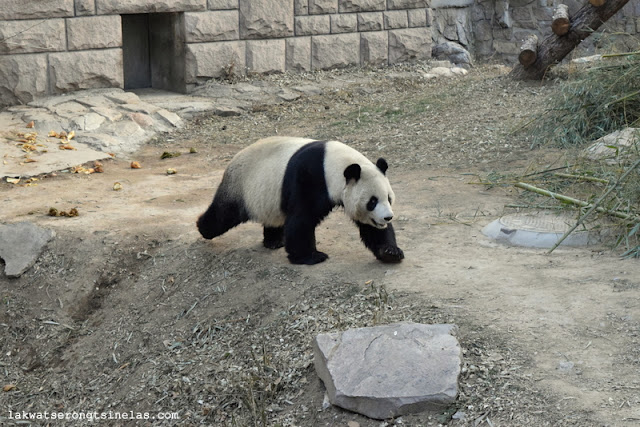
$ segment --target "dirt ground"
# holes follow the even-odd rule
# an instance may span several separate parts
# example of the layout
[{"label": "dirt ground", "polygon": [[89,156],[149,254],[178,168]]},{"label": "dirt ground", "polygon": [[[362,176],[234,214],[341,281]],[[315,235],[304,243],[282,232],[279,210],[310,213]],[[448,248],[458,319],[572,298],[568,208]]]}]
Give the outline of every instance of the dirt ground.
[{"label": "dirt ground", "polygon": [[[501,67],[481,66],[454,80],[423,80],[421,65],[380,70],[356,70],[263,78],[257,84],[292,86],[331,81],[333,89],[276,106],[256,105],[251,113],[238,117],[199,117],[182,130],[156,139],[130,158],[105,161],[104,173],[88,175],[65,173],[44,177],[33,186],[0,184],[0,222],[29,221],[56,230],[57,236],[33,268],[17,280],[0,279],[0,371],[5,391],[0,391],[0,425],[22,425],[15,412],[107,413],[100,425],[191,425],[378,426],[382,425],[557,426],[631,426],[640,424],[640,263],[623,259],[608,247],[562,248],[547,256],[542,250],[504,246],[482,236],[481,228],[505,212],[504,205],[519,200],[516,188],[474,185],[482,175],[530,170],[561,163],[563,153],[549,147],[531,151],[525,133],[513,133],[546,105],[555,83],[513,83]],[[330,255],[327,262],[309,267],[288,264],[283,250],[272,251],[261,247],[262,230],[257,224],[245,224],[210,242],[200,238],[194,222],[209,204],[226,164],[237,151],[259,138],[275,134],[339,139],[375,158],[383,155],[391,165],[388,174],[397,197],[395,228],[406,259],[399,266],[378,263],[359,241],[356,227],[337,210],[317,230],[318,247]],[[385,421],[373,420],[323,404],[324,387],[314,372],[311,342],[317,333],[398,321],[457,324],[464,360],[457,403],[434,414],[418,414]],[[47,217],[48,208],[79,209],[78,218]],[[114,420],[123,413],[130,418],[178,413],[177,420]],[[33,425],[97,425],[83,420],[41,421]],[[159,159],[164,151],[182,153],[178,158]],[[140,161],[142,169],[130,169],[130,160]],[[113,191],[114,182],[120,182],[123,190]]]}]

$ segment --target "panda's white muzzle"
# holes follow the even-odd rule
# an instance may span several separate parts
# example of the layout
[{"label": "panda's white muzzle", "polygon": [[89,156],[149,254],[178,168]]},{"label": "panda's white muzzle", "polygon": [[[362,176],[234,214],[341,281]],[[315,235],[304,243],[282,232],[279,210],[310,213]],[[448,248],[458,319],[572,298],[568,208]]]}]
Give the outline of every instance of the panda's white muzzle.
[{"label": "panda's white muzzle", "polygon": [[389,206],[379,204],[372,212],[370,219],[373,226],[377,228],[382,229],[386,228],[388,224],[392,221],[393,217],[393,212]]}]

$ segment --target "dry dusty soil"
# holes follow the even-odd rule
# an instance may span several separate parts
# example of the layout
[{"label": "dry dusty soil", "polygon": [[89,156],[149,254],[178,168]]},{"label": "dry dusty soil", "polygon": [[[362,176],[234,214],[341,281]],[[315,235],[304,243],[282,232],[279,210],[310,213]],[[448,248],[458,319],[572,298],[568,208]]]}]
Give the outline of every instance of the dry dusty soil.
[{"label": "dry dusty soil", "polygon": [[[36,421],[33,425],[234,425],[359,426],[401,425],[538,426],[631,426],[640,424],[640,263],[622,259],[607,246],[557,250],[550,256],[541,250],[504,246],[482,236],[482,227],[505,212],[504,205],[518,200],[519,191],[513,187],[472,184],[492,173],[517,173],[554,164],[564,153],[547,147],[531,152],[526,133],[512,133],[544,107],[556,84],[513,83],[500,67],[477,67],[464,77],[424,81],[420,66],[377,71],[359,70],[264,78],[255,84],[290,86],[331,82],[333,89],[276,106],[256,105],[251,113],[238,117],[200,116],[179,132],[160,136],[130,158],[105,161],[104,173],[88,175],[64,173],[46,177],[31,186],[0,183],[0,222],[31,221],[58,233],[34,267],[17,280],[0,279],[0,386],[0,425],[20,425],[16,412],[102,413],[110,417],[178,413],[175,420]],[[360,244],[356,227],[338,210],[317,228],[318,247],[331,257],[315,267],[288,264],[284,251],[263,249],[261,227],[247,223],[212,241],[202,240],[193,224],[209,204],[226,165],[234,154],[254,140],[274,134],[340,139],[374,159],[383,155],[391,165],[388,173],[398,199],[395,207],[397,236],[407,258],[399,265],[382,265]],[[406,416],[396,420],[373,420],[323,404],[324,387],[314,372],[311,342],[317,333],[398,321],[457,324],[464,358],[458,402],[438,413]],[[64,211],[76,207],[81,215],[71,218],[46,216],[50,206]],[[183,153],[178,157],[159,159],[164,151]],[[140,161],[142,169],[130,169],[130,160]],[[114,182],[120,182],[123,190],[113,191]]]}]

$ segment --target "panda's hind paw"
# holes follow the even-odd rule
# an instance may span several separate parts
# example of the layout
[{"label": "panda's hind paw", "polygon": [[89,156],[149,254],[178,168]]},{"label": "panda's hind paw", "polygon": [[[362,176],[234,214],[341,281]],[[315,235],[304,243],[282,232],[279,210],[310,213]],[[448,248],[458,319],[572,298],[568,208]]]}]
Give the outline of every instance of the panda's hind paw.
[{"label": "panda's hind paw", "polygon": [[323,262],[329,258],[327,254],[319,251],[315,251],[307,256],[292,256],[291,253],[288,257],[291,263],[295,264],[299,264],[314,265]]},{"label": "panda's hind paw", "polygon": [[271,241],[265,240],[263,241],[263,245],[265,248],[272,249],[278,249],[284,246],[284,242],[281,240],[277,240]]},{"label": "panda's hind paw", "polygon": [[404,254],[402,250],[395,246],[379,246],[375,252],[376,258],[382,262],[387,263],[397,263],[401,262],[404,258]]}]

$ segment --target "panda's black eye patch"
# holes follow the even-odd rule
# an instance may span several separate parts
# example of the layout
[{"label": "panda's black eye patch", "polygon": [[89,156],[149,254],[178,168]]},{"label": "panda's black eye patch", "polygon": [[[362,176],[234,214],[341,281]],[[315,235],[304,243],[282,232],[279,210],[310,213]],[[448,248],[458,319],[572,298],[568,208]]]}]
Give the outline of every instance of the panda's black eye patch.
[{"label": "panda's black eye patch", "polygon": [[368,202],[366,206],[367,210],[369,211],[373,211],[375,208],[378,202],[378,201],[377,197],[373,196],[372,196]]}]

